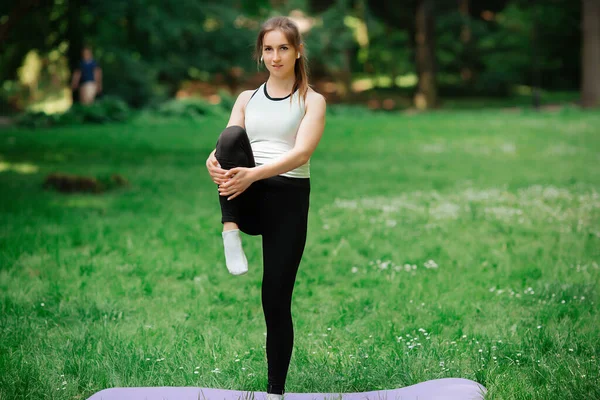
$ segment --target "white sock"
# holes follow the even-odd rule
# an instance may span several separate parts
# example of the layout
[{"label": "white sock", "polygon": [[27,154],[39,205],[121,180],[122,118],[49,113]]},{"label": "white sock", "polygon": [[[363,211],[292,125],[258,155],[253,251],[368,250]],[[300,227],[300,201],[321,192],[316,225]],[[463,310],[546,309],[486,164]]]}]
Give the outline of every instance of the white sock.
[{"label": "white sock", "polygon": [[248,266],[247,259],[243,250],[239,229],[235,229],[233,230],[223,231],[222,233],[224,244],[226,263],[229,272],[234,275],[241,275],[248,272]]},{"label": "white sock", "polygon": [[277,394],[267,393],[267,400],[282,400],[282,397],[284,396]]}]

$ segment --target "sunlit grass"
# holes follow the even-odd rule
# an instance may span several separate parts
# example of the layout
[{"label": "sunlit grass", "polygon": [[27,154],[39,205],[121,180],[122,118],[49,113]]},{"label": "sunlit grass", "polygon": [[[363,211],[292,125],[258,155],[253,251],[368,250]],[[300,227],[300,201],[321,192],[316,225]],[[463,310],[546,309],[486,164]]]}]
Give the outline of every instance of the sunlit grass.
[{"label": "sunlit grass", "polygon": [[[444,112],[410,116],[349,113],[329,118],[323,141],[311,161],[312,184],[308,242],[294,292],[295,345],[287,386],[289,392],[352,392],[395,388],[444,377],[460,377],[479,381],[489,389],[488,399],[590,399],[600,397],[598,386],[600,243],[600,142],[596,127],[600,125],[600,114],[567,108],[558,113]],[[216,189],[205,173],[204,161],[226,121],[212,117],[187,121],[139,119],[128,124],[29,131],[15,129],[0,131],[0,175],[0,398],[85,398],[104,388],[120,386],[198,386],[262,392],[266,389],[265,328],[260,302],[261,260],[260,237],[243,237],[251,271],[241,278],[229,275],[224,264]],[[41,189],[45,175],[55,171],[92,176],[121,173],[132,186],[99,195],[63,195]],[[20,174],[15,165],[35,165],[34,173]]]}]

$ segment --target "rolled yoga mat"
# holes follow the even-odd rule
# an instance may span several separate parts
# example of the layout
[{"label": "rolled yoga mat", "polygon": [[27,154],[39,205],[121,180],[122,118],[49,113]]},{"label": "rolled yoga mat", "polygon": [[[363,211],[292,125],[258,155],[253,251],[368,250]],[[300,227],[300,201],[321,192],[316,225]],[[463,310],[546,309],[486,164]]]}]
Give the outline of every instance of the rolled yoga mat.
[{"label": "rolled yoga mat", "polygon": [[[349,393],[285,393],[284,400],[482,400],[486,390],[482,385],[470,380],[458,378],[446,378],[427,381],[403,388],[365,392]],[[105,389],[92,395],[88,400],[266,400],[266,392],[253,392],[208,388],[184,387],[142,387],[138,388],[115,388]]]}]

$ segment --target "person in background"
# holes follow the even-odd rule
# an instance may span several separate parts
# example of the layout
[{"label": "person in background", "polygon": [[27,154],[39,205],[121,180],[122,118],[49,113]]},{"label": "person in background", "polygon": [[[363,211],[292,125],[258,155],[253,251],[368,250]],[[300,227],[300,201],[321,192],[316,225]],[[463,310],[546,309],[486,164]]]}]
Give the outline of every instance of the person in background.
[{"label": "person in background", "polygon": [[102,90],[102,72],[96,61],[95,61],[90,47],[87,46],[82,49],[82,60],[81,60],[78,68],[74,71],[71,85],[73,90],[79,89],[79,99],[82,104],[91,104],[94,102],[95,98]]}]

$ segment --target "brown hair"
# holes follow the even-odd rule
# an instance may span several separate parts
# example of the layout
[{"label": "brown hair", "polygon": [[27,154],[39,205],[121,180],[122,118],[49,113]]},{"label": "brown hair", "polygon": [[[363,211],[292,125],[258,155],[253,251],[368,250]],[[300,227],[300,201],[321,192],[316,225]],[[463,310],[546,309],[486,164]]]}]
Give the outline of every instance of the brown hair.
[{"label": "brown hair", "polygon": [[[298,51],[299,47],[303,42],[298,26],[288,17],[278,16],[269,19],[263,24],[257,38],[254,56],[259,66],[262,52],[263,40],[266,33],[275,30],[281,31],[293,47]],[[308,81],[308,68],[305,57],[302,53],[300,58],[296,58],[295,63],[295,82],[292,93],[298,90],[300,95],[305,101],[309,86]]]}]

